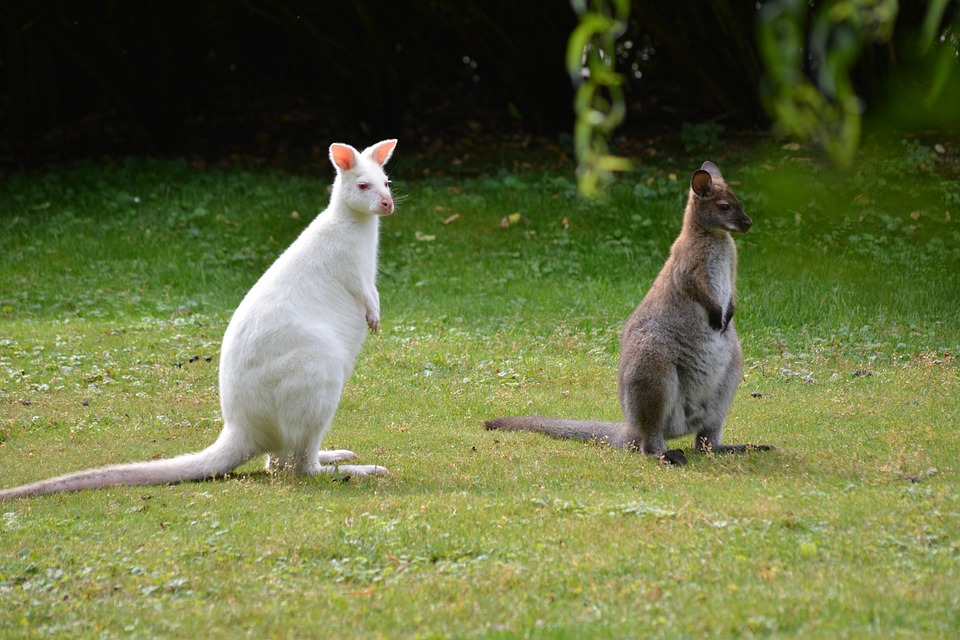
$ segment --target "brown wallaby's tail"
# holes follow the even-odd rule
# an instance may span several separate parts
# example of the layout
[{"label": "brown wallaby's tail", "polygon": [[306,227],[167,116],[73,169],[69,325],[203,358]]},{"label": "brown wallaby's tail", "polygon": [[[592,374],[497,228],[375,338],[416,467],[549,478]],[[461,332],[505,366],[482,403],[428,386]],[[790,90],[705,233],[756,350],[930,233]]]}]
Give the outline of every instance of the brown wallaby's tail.
[{"label": "brown wallaby's tail", "polygon": [[185,481],[203,480],[225,475],[241,464],[251,456],[222,432],[221,437],[214,443],[202,451],[180,455],[173,458],[95,468],[76,472],[0,491],[0,500],[14,499],[58,493],[117,486],[173,484]]},{"label": "brown wallaby's tail", "polygon": [[624,448],[635,446],[633,439],[627,433],[626,423],[575,420],[556,418],[547,418],[536,416],[519,416],[499,418],[485,422],[486,429],[491,429],[517,431],[532,431],[559,438],[601,442],[613,447]]}]

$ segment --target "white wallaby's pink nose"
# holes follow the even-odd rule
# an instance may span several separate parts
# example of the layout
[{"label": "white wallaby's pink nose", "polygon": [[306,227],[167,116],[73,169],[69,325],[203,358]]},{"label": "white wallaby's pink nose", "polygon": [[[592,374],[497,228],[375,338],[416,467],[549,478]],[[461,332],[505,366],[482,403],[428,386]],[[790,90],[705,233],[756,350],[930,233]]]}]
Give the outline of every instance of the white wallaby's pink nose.
[{"label": "white wallaby's pink nose", "polygon": [[380,205],[380,209],[381,213],[386,214],[392,214],[394,210],[394,203],[392,197],[389,195],[381,196]]}]

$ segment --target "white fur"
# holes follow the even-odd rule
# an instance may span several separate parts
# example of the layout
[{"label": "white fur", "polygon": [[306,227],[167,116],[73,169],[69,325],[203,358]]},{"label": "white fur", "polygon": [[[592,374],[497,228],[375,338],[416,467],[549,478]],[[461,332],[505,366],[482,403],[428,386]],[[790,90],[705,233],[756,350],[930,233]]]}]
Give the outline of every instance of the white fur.
[{"label": "white fur", "polygon": [[0,500],[118,485],[164,484],[224,475],[254,456],[267,453],[267,468],[289,468],[306,474],[339,473],[355,475],[387,475],[384,466],[336,464],[356,457],[350,450],[320,451],[319,447],[333,421],[345,383],[351,374],[368,328],[377,332],[380,318],[379,297],[375,285],[380,216],[392,213],[395,207],[383,166],[391,156],[397,140],[385,140],[361,152],[348,145],[331,144],[330,157],[337,171],[329,204],[254,285],[236,309],[224,335],[220,364],[220,395],[224,426],[217,441],[202,451],[165,459],[85,470],[1,491]]},{"label": "white fur", "polygon": [[[375,284],[380,215],[392,214],[393,202],[386,175],[373,153],[384,144],[390,147],[381,161],[387,160],[396,141],[385,141],[360,153],[347,145],[333,145],[330,156],[338,170],[329,205],[259,280],[237,308],[224,336],[220,365],[220,388],[225,434],[243,450],[258,453],[269,452],[268,467],[293,467],[304,474],[336,471],[321,461],[319,446],[329,428],[368,327],[375,332],[379,324],[379,299]],[[340,466],[340,471],[358,475],[385,474],[385,468],[373,466]],[[333,457],[334,462],[354,456],[348,451],[345,457]],[[339,161],[335,149],[348,159]]]}]

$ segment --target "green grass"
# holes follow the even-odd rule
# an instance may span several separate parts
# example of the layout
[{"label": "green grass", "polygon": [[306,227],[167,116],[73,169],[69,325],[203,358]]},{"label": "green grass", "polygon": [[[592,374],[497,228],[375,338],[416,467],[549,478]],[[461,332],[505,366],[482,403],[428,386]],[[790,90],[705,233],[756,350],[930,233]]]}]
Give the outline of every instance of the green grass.
[{"label": "green grass", "polygon": [[[579,202],[571,179],[556,173],[492,171],[485,177],[395,181],[405,200],[383,226],[381,256],[382,333],[368,340],[325,446],[349,448],[394,472],[389,478],[345,481],[266,474],[257,460],[226,480],[169,487],[121,488],[0,504],[0,637],[532,637],[541,638],[754,636],[819,638],[952,637],[960,626],[960,437],[960,188],[955,160],[925,156],[912,144],[865,152],[854,172],[840,173],[805,152],[763,144],[717,160],[756,223],[740,244],[738,328],[746,353],[744,380],[727,421],[727,440],[775,443],[778,451],[733,457],[694,456],[684,469],[665,468],[632,453],[524,434],[485,432],[483,419],[522,412],[618,419],[615,380],[619,328],[660,268],[678,228],[687,181],[699,160],[665,161],[621,180],[604,202]],[[219,342],[233,307],[260,273],[325,203],[328,175],[316,178],[195,170],[185,163],[134,161],[8,179],[0,192],[0,457],[4,487],[98,464],[166,456],[208,445],[221,426],[216,390]]]}]

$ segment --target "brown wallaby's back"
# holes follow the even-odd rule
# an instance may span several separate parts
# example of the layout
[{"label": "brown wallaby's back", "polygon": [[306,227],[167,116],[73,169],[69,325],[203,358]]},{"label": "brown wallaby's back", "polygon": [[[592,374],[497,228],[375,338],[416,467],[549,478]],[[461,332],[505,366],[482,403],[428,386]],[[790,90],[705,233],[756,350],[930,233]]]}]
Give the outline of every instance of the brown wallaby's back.
[{"label": "brown wallaby's back", "polygon": [[682,464],[687,462],[682,450],[667,450],[667,440],[695,433],[697,451],[739,451],[772,448],[765,445],[724,445],[721,438],[726,415],[738,385],[742,366],[742,352],[733,323],[737,259],[736,246],[730,234],[747,232],[753,224],[713,163],[707,161],[693,174],[681,231],[662,270],[623,328],[618,374],[618,392],[625,419],[623,423],[584,421],[526,416],[495,419],[485,423],[488,429],[527,430],[562,438],[604,441],[612,446],[632,448],[670,463]]}]

